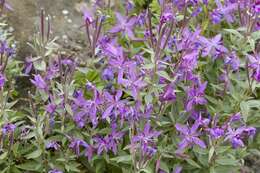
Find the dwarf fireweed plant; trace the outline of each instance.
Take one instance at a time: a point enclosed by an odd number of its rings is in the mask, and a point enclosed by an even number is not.
[[[11,46],[13,42],[9,37],[1,37],[0,44],[0,122],[1,128],[0,137],[0,166],[2,172],[18,173],[23,172],[37,172],[60,173],[70,172],[123,173],[184,173],[188,172],[207,173],[227,173],[244,172],[245,160],[251,153],[260,153],[256,136],[260,121],[259,117],[260,61],[260,0],[159,0],[109,1],[97,0],[82,8],[82,26],[78,28],[85,34],[86,46],[82,53],[86,56],[82,59],[63,51],[61,46],[56,43],[59,38],[52,35],[51,17],[42,9],[39,16],[39,31],[28,45],[34,50],[25,59],[22,71],[19,63],[16,59],[15,48]],[[14,81],[16,76],[24,76],[31,86],[24,99],[19,94],[19,83]],[[5,1],[0,1],[1,14],[13,8]]]

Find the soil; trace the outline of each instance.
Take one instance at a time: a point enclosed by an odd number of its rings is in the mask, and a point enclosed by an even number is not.
[[[13,27],[14,31],[15,39],[19,42],[18,46],[18,58],[23,59],[33,53],[27,43],[31,41],[35,33],[39,32],[39,27],[40,19],[39,15],[42,8],[45,10],[45,15],[50,15],[51,19],[51,24],[52,36],[58,36],[59,38],[58,42],[66,49],[74,50],[78,50],[84,47],[85,36],[82,29],[79,28],[82,24],[82,15],[80,11],[80,7],[87,1],[77,0],[7,0],[14,10],[8,14],[9,25]]]

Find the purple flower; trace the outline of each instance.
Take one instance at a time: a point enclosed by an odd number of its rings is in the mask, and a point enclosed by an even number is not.
[[[160,21],[162,23],[166,23],[172,20],[173,20],[174,17],[171,11],[169,10],[170,11],[166,10],[161,16]]]
[[[230,123],[234,122],[241,121],[241,113],[239,112],[234,114],[230,117],[229,123],[230,121]]]
[[[86,84],[86,90],[91,90],[95,89],[95,87],[92,83],[88,81]],[[77,91],[75,97],[77,97],[81,95],[83,96],[81,91],[78,92]],[[82,98],[83,98],[83,97],[82,96]]]
[[[131,11],[134,7],[134,4],[128,0],[127,0],[126,4],[125,4],[127,12]]]
[[[112,124],[111,127],[112,130],[111,135],[110,133],[107,137],[107,144],[110,150],[115,154],[117,153],[117,146],[122,139],[124,135],[124,133],[120,131],[117,131],[117,126],[116,124]]]
[[[58,141],[50,141],[46,144],[45,148],[48,149],[58,150],[60,147],[60,145],[56,142]]]
[[[69,148],[73,150],[78,157],[80,154],[81,147],[83,149],[88,149],[90,147],[86,142],[81,139],[73,138],[70,142]]]
[[[210,14],[211,18],[213,24],[217,24],[221,22],[222,18],[222,14],[220,13],[218,9],[216,9]]]
[[[75,62],[72,60],[68,58],[63,59],[61,60],[61,64],[65,66],[69,66],[70,68],[70,66],[74,67],[75,66]]]
[[[185,27],[183,31],[182,36],[181,38],[177,38],[175,41],[175,45],[178,51],[186,51],[186,54],[191,54],[200,50],[201,46],[201,44],[198,38],[200,37],[201,29],[198,27],[196,28],[194,32],[191,32],[189,28]]]
[[[10,5],[10,4],[7,3],[6,0],[0,0],[0,7],[2,7],[10,11],[13,11],[13,9]]]
[[[173,4],[178,7],[179,10],[181,10],[185,7],[186,1],[178,0],[172,0]]]
[[[193,106],[198,105],[204,105],[208,102],[207,101],[204,97],[205,94],[204,93],[205,90],[207,85],[207,82],[206,82],[202,84],[201,83],[198,87],[194,87],[194,86],[188,90],[188,97],[187,101],[186,108],[187,111],[191,111],[193,107]]]
[[[138,147],[144,155],[145,154],[150,155],[150,156],[155,154],[156,150],[154,147],[156,138],[160,135],[160,132],[152,130],[149,122],[147,123],[146,123],[144,128],[143,131],[139,131],[139,133],[137,135],[133,136],[131,140],[131,144],[132,148],[134,148]]]
[[[97,89],[94,89],[93,94],[94,92],[93,96],[94,95],[92,100],[89,100],[89,116],[90,120],[92,123],[94,127],[96,127],[98,123],[97,118],[97,114],[99,106],[100,105],[104,102],[103,101],[101,95]]]
[[[7,134],[13,134],[15,129],[16,129],[16,125],[11,123],[7,123],[3,125],[2,130],[2,134],[6,135]]]
[[[7,58],[12,56],[12,54],[13,56],[15,52],[13,48],[9,47],[6,41],[0,41],[0,54],[4,55],[4,53],[7,57]]]
[[[48,172],[49,173],[63,173],[63,172],[57,169],[53,169]]]
[[[204,142],[200,139],[197,137],[200,135],[197,131],[197,130],[199,127],[200,123],[197,121],[195,121],[195,122],[191,128],[190,128],[186,125],[182,125],[177,123],[175,126],[177,130],[181,133],[182,139],[183,140],[179,143],[177,153],[182,153],[184,149],[191,146],[196,145],[200,146],[202,148],[206,148],[206,146]]]
[[[229,88],[230,84],[230,79],[227,71],[226,70],[219,76],[219,80],[224,83],[224,86],[226,89]]]
[[[230,65],[233,71],[237,71],[238,70],[240,65],[240,61],[235,52],[230,53],[232,54],[226,56],[224,60],[224,62],[226,65]]]
[[[107,153],[109,151],[109,147],[108,147],[106,138],[100,137],[94,137],[93,139],[96,144],[95,146],[97,149],[97,154],[99,155],[103,154],[101,153],[103,152]]]
[[[216,128],[211,128],[209,132],[210,132],[210,134],[213,138],[217,139],[223,136],[224,136],[225,131],[223,131],[225,130],[219,127],[214,127]]]
[[[6,80],[4,75],[0,73],[0,87],[1,89],[4,85]]]
[[[253,8],[256,13],[260,13],[260,1],[258,0],[256,0],[255,5],[254,3]]]
[[[160,96],[160,101],[175,101],[176,99],[176,95],[174,89],[175,88],[171,85],[168,85],[164,90],[164,91]]]
[[[203,2],[203,4],[208,5],[208,0],[202,0]]]
[[[243,140],[247,139],[246,138],[254,136],[256,132],[256,129],[252,127],[249,127],[243,126],[236,129],[232,129],[232,128],[230,125],[228,128],[228,133],[227,131],[225,140],[229,140],[231,143],[233,147],[234,148],[238,148],[243,147],[245,146]]]
[[[117,59],[122,58],[123,58],[123,49],[122,47],[113,45],[113,43],[104,43],[100,46],[102,46],[102,50],[106,56],[113,57],[111,58],[116,58],[116,60],[117,62]],[[113,62],[108,62],[111,63]]]
[[[194,51],[185,55],[181,58],[180,67],[179,67],[181,71],[188,72],[193,72],[191,71],[197,67],[198,57],[198,52],[196,51]]]
[[[123,84],[125,87],[130,89],[131,91],[132,96],[136,99],[137,99],[138,95],[140,89],[144,88],[146,85],[146,84],[143,80],[141,76],[139,79],[138,74],[136,70],[136,67],[134,66],[130,66],[127,77],[129,78],[125,79],[121,79],[119,82]]]
[[[114,74],[112,69],[110,68],[105,68],[103,71],[102,75],[102,79],[105,80],[106,80],[110,81],[114,79]]]
[[[124,106],[124,102],[121,99],[122,94],[123,94],[122,90],[118,90],[116,94],[115,96],[114,94],[114,96],[107,92],[104,93],[104,96],[107,101],[107,104],[108,106],[105,110],[102,115],[102,119],[105,119],[111,115],[112,113],[116,115],[115,116],[119,115],[122,111]]]
[[[181,173],[182,169],[182,166],[176,166],[176,167],[172,173]]]
[[[135,39],[135,38],[134,34],[133,29],[137,21],[138,20],[134,17],[133,17],[129,19],[127,19],[124,15],[123,17],[120,13],[116,13],[116,17],[118,21],[117,22],[116,26],[115,26],[109,31],[112,33],[116,33],[121,32],[126,35],[131,39]]]
[[[85,8],[82,10],[83,14],[83,18],[86,24],[88,24],[88,25],[93,23],[94,22],[94,18],[92,13],[90,12],[91,11]]]
[[[192,17],[195,17],[199,15],[202,11],[202,7],[197,7],[192,13]]]
[[[251,56],[253,55],[248,55],[247,57],[249,61],[248,67],[250,68],[252,72],[252,76],[256,81],[260,82],[260,57],[259,55]]]
[[[27,75],[30,73],[33,67],[33,61],[32,57],[26,57],[25,60],[24,66],[25,64],[24,69],[24,73]]]
[[[221,34],[219,34],[214,37],[215,38],[209,39],[204,38],[206,37],[200,36],[199,39],[200,43],[203,45],[203,49],[202,54],[203,57],[211,55],[209,56],[212,56],[214,58],[219,56],[224,53],[227,53],[228,51],[222,44],[221,38]]]
[[[231,23],[232,22],[234,21],[232,14],[236,9],[237,11],[237,3],[228,3],[224,5],[222,4],[220,0],[215,0],[217,7],[211,15],[212,17],[213,23],[219,23],[223,17],[224,18],[225,18],[227,22]]]
[[[5,53],[8,48],[7,42],[5,41],[1,41],[0,44],[0,54],[5,54]]]
[[[52,115],[56,110],[57,107],[58,106],[52,103],[49,103],[45,108],[45,109],[48,113]]]
[[[120,140],[122,140],[122,138],[124,134],[123,132],[117,131],[117,125],[113,123],[111,126],[111,133],[108,135],[104,137],[100,137],[100,136],[94,138],[95,144],[96,142],[97,154],[100,155],[104,152],[106,152],[106,153],[111,150],[115,155],[117,152],[117,147]]]
[[[57,76],[61,73],[59,72],[60,68],[59,65],[57,61],[55,61],[51,63],[48,67],[46,77],[47,80],[50,80],[56,77],[59,77]]]
[[[74,115],[73,119],[79,128],[83,128],[85,126],[86,122],[92,122],[93,127],[96,127],[97,123],[98,124],[96,115],[98,110],[99,105],[102,103],[101,97],[99,92],[98,92],[94,86],[92,86],[93,91],[94,95],[92,100],[87,100],[85,99],[82,91],[77,91],[77,93],[75,97],[73,106],[72,107],[74,114]]]
[[[146,21],[146,14],[144,13],[140,13],[137,18],[137,22],[140,26],[144,26]]]
[[[144,64],[144,58],[141,54],[137,54],[133,57],[137,64],[138,65]]]
[[[39,89],[46,90],[47,89],[47,85],[43,78],[42,79],[41,75],[37,74],[39,75],[34,75],[34,79],[32,80],[31,78],[31,82]]]

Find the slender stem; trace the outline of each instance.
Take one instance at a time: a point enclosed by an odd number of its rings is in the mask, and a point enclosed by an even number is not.
[[[48,16],[48,22],[47,35],[47,41],[49,41],[51,29],[50,16]]]
[[[159,56],[160,52],[160,49],[161,41],[165,32],[166,28],[166,27],[167,26],[163,27],[158,39],[156,47],[155,56],[155,64],[154,73],[155,75],[158,69],[157,68],[158,64],[157,64],[160,57],[159,58],[160,54]]]
[[[44,29],[45,25],[44,27],[45,23],[44,14],[44,9],[41,9],[41,35],[42,43],[44,43],[44,36],[45,32]]]
[[[93,37],[92,41],[93,39],[92,44],[92,54],[93,58],[95,54],[95,48],[96,42],[95,44],[97,33],[98,28],[97,30],[98,26],[98,23],[99,17],[97,16],[95,24],[94,32]]]
[[[238,2],[238,13],[240,21],[240,24],[243,25],[242,17],[241,12],[240,2],[239,4]]]
[[[97,20],[96,25],[95,32],[93,40],[92,51],[92,56],[96,55],[95,54],[95,52],[96,44],[100,35],[103,21],[102,20],[101,18],[99,23],[98,24],[99,19],[97,16],[96,22]]]
[[[251,83],[249,71],[248,60],[246,60],[246,71],[248,83],[251,94],[252,92],[252,84]]]
[[[2,66],[3,60],[3,54],[1,54],[0,63],[1,67]]]
[[[8,63],[8,59],[10,58],[6,57],[4,63],[4,65],[1,70],[3,71],[1,72],[4,72],[6,68]]]
[[[50,123],[49,122],[50,118],[49,113],[46,113],[45,120],[45,135],[44,136],[48,135],[50,131]]]
[[[111,5],[111,0],[108,0],[108,5],[107,6],[109,10]]]
[[[153,38],[152,26],[151,17],[152,19],[151,13],[149,7],[148,7],[147,11],[148,9],[148,23],[149,35],[151,43],[153,49],[155,50]]]
[[[41,127],[41,121],[38,120],[37,111],[37,110],[33,102],[33,99],[31,94],[30,92],[28,93],[29,97],[29,101],[32,111],[33,117],[35,118],[36,122],[34,124],[36,132],[36,136],[38,144],[39,144],[39,148],[42,152],[41,158],[42,160],[42,164],[43,164],[45,168],[45,173],[48,169],[48,162],[46,158],[45,150],[44,137],[42,134],[40,134],[38,129],[42,128]]]
[[[66,77],[65,79],[66,74],[65,73],[63,74],[62,64],[61,59],[61,55],[59,55],[58,64],[59,62],[59,69],[60,73],[61,83],[63,85],[64,101],[64,106],[66,105],[67,101],[67,92],[66,81]],[[62,116],[61,114],[61,131],[64,132],[65,127],[65,123],[66,109],[65,112]]]
[[[170,29],[167,36],[163,46],[162,50],[164,50],[167,44],[173,30],[173,22],[172,20],[170,27]],[[159,55],[160,55],[160,54],[159,53]]]
[[[92,44],[91,41],[90,34],[88,21],[87,23],[86,21],[85,25],[87,37],[89,44],[90,48]]]

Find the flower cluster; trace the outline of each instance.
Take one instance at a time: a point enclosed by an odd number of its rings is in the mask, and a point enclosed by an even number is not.
[[[247,146],[251,147],[257,129],[252,126],[260,122],[257,118],[259,100],[260,64],[259,49],[259,1],[227,0],[175,0],[171,1],[163,0],[149,2],[143,1],[137,2],[127,1],[121,4],[113,4],[100,0],[82,9],[84,23],[83,27],[86,35],[86,51],[83,59],[60,51],[51,36],[49,18],[46,32],[44,10],[41,11],[40,34],[35,36],[35,43],[31,45],[36,55],[25,58],[23,75],[32,85],[26,97],[25,109],[18,106],[17,111],[10,113],[11,105],[16,103],[8,103],[19,97],[13,90],[12,83],[5,85],[13,66],[8,66],[9,59],[16,54],[6,41],[0,41],[0,98],[7,97],[0,100],[0,117],[3,117],[1,136],[1,148],[8,156],[8,168],[13,163],[20,162],[16,169],[30,171],[54,173],[87,171],[92,172],[176,172],[217,172],[222,165],[227,166],[233,172],[242,166],[241,148],[246,152]],[[15,151],[21,148],[25,150],[18,155]],[[231,159],[230,163],[224,163],[220,159],[227,160]],[[36,164],[34,168],[23,165]],[[6,149],[8,141],[11,145]],[[238,25],[243,28],[235,29]]]

